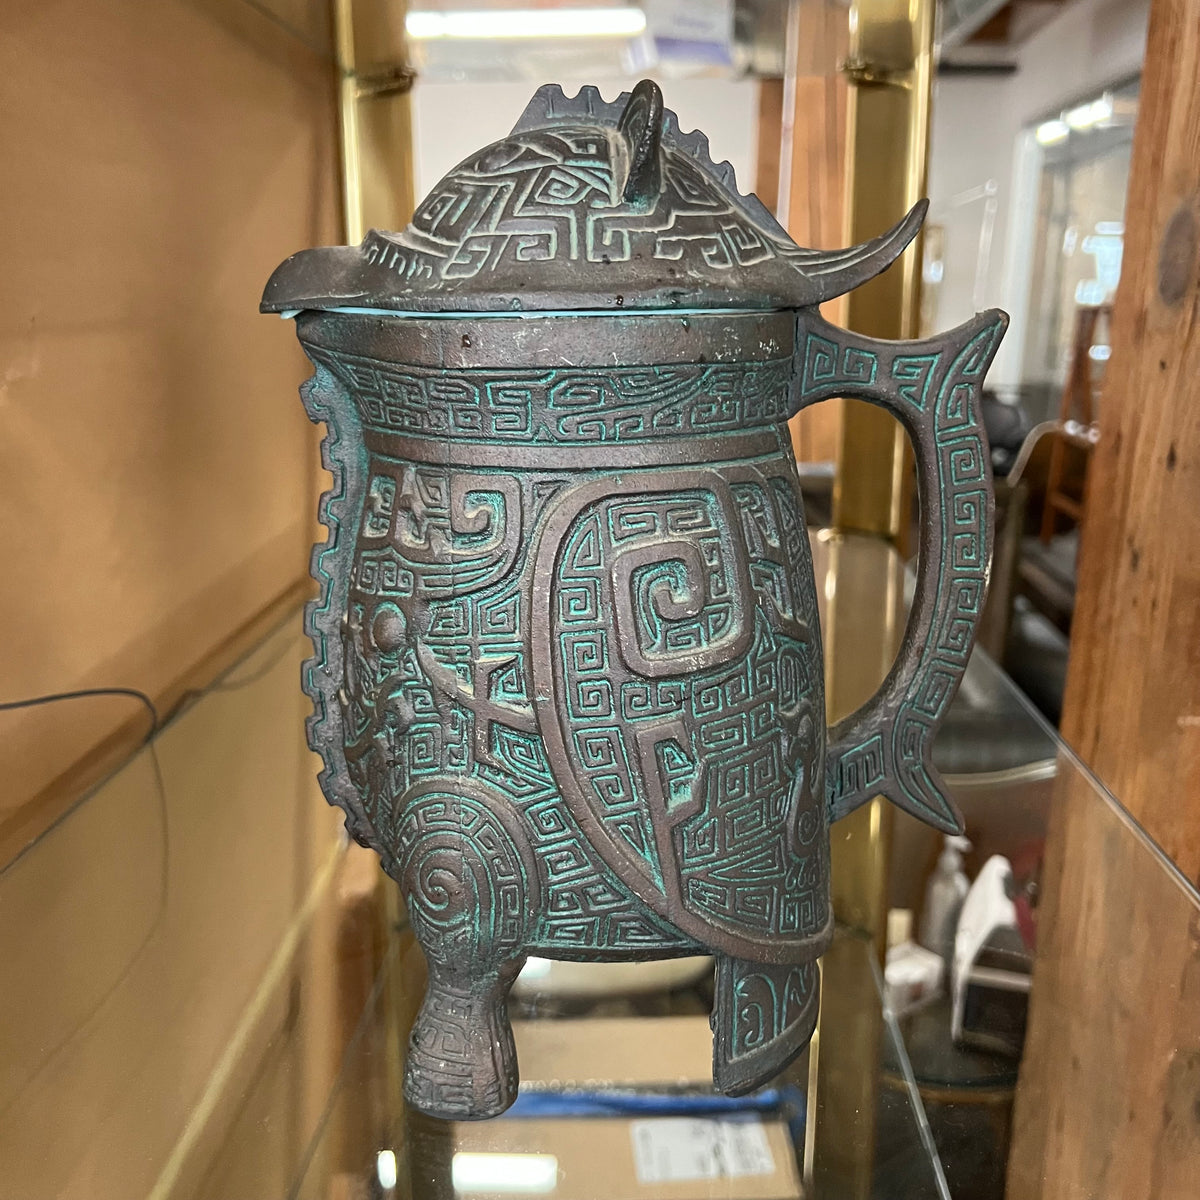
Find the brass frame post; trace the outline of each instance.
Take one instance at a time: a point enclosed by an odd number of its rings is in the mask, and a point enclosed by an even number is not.
[[[855,244],[886,229],[925,194],[933,55],[934,0],[856,0],[850,11],[850,55],[842,68],[851,85],[849,103],[849,244]],[[904,536],[910,497],[907,442],[897,422],[887,414],[860,403],[847,404],[834,497],[834,522],[839,529],[874,533],[898,542]],[[917,245],[909,248],[893,268],[849,294],[846,323],[855,331],[882,338],[909,338],[916,335],[919,317],[919,257]]]
[[[805,1151],[806,1182],[816,1192],[866,1199],[873,1191],[875,1124],[883,1024],[871,958],[884,955],[892,814],[886,802],[878,797],[831,829],[832,907],[840,925],[849,929],[823,958],[821,1019],[810,1055],[810,1122]],[[930,114],[935,0],[854,0],[849,13],[849,56],[842,69],[850,84],[848,106],[848,244],[856,244],[888,228],[924,195]],[[825,611],[827,703],[831,721],[846,715],[874,693],[893,660],[900,632],[895,575],[872,554],[853,556],[870,577],[855,581],[836,533],[827,547],[837,584]],[[877,535],[880,560],[888,558],[884,540],[905,549],[911,498],[911,452],[901,427],[890,415],[859,402],[845,400],[832,510],[836,530]],[[919,318],[919,246],[912,246],[887,272],[852,292],[847,299],[845,323],[855,331],[886,339],[915,337]],[[875,604],[863,602],[881,577],[890,580]]]
[[[856,0],[850,11],[850,55],[842,69],[851,83],[848,112],[849,234],[852,245],[888,227],[925,194],[933,55],[934,0]],[[864,403],[846,401],[834,495],[834,526],[840,531],[873,533],[905,548],[911,497],[911,454],[903,430],[891,416]],[[833,838],[834,909],[840,920],[871,935],[882,952],[886,923],[886,862],[890,839],[890,811],[878,798],[838,825]],[[885,273],[849,294],[846,319],[849,328],[880,338],[908,338],[916,335],[919,314],[919,246],[914,245]],[[895,649],[895,632],[888,621],[880,621],[878,654],[860,645],[864,658],[883,665],[877,680],[847,678],[842,664],[832,662],[829,690],[831,717],[843,715],[865,700],[883,678]]]
[[[402,229],[410,220],[414,204],[412,132],[410,93],[416,74],[408,65],[405,26],[406,3],[396,0],[333,0],[334,35],[339,75],[339,119],[341,139],[344,224],[347,244],[359,244],[367,228]]]

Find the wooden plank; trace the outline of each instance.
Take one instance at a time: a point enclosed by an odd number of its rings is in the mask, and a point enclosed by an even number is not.
[[[1131,174],[1124,269],[1115,305],[1102,437],[1094,456],[1063,724],[1065,736],[1191,880],[1200,876],[1200,435],[1198,279],[1200,224],[1200,11],[1191,0],[1153,0]],[[1075,786],[1062,794],[1049,840],[1029,1036],[1018,1099],[1008,1193],[1011,1198],[1119,1196],[1124,1200],[1194,1198],[1200,1151],[1200,922],[1163,871],[1146,867],[1146,851],[1129,833],[1104,825],[1100,802]]]
[[[317,760],[304,744],[303,719],[309,704],[295,684],[308,641],[295,627],[260,644],[219,691],[210,692],[162,733],[154,763],[144,754],[105,784],[0,877],[0,1195],[6,1197],[118,1197],[281,1196],[289,1193],[293,1165],[312,1135],[342,1061],[339,1024],[328,1015],[336,993],[336,905],[328,872],[339,862],[340,812],[327,806],[316,783]],[[238,1172],[201,1189],[208,1167],[231,1170]]]
[[[1090,781],[1064,758],[1054,798],[1038,925],[1038,946],[1028,1032],[1017,1095],[1006,1191],[1009,1200],[1196,1200],[1200,1153],[1200,915],[1180,887],[1092,789]]]
[[[784,94],[784,79],[775,77],[759,79],[758,90],[757,132],[754,192],[768,209],[775,213],[778,204],[783,130],[782,125]]]
[[[791,146],[781,170],[787,170],[787,212],[780,217],[794,240],[802,246],[829,250],[847,245],[846,193],[848,84],[839,69],[847,54],[849,38],[847,12],[820,0],[802,0],[799,15],[801,34],[790,113],[784,115],[784,131],[791,130]],[[805,410],[789,423],[798,460],[806,462],[835,461],[841,436],[843,401],[835,400]],[[841,298],[824,307],[826,317],[844,324],[845,302]]]
[[[1101,439],[1094,454],[1089,518],[1082,542],[1075,629],[1064,712],[1064,733],[1078,751],[1191,879],[1200,878],[1200,393],[1200,312],[1197,307],[1200,224],[1200,10],[1187,0],[1154,0],[1128,199],[1125,265],[1116,303]]]
[[[79,798],[118,769],[141,747],[151,729],[150,715],[143,705],[128,697],[99,697],[70,704],[71,709],[90,704],[99,708],[93,719],[81,722],[83,730],[109,730],[106,736],[77,758],[61,756],[62,772],[43,788],[10,809],[0,807],[0,864],[9,863],[76,803]],[[281,595],[175,679],[168,681],[154,698],[160,722],[164,725],[281,623],[290,620],[297,631],[300,627],[299,605],[312,594],[316,586],[307,576],[288,586]],[[35,721],[24,727],[34,742],[54,743],[64,723],[77,716],[50,705],[31,710]]]

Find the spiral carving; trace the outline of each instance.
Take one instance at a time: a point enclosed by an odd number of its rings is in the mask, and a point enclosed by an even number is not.
[[[411,790],[399,801],[393,873],[401,885],[416,933],[432,962],[455,966],[456,970],[486,968],[518,953],[526,943],[530,916],[537,910],[539,886],[531,848],[506,799],[483,786],[458,779]]]

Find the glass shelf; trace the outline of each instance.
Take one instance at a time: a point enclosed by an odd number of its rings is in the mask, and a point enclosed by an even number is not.
[[[4,1193],[30,1200],[69,1195],[118,1200],[366,1199],[547,1195],[558,1200],[627,1197],[989,1200],[1003,1195],[1008,1162],[1019,1059],[953,1040],[946,997],[896,1016],[871,941],[843,929],[823,962],[823,1021],[810,1051],[759,1095],[733,1103],[712,1094],[707,1016],[712,980],[704,960],[692,960],[660,978],[657,964],[568,984],[535,971],[513,1006],[524,1085],[514,1113],[489,1122],[450,1126],[406,1111],[401,1096],[404,1045],[424,989],[424,960],[373,855],[347,843],[315,787],[316,761],[304,747],[299,665],[309,652],[298,611],[0,874],[0,1158]],[[1071,846],[1097,840],[1119,852],[1123,877],[1105,893],[1109,926],[1200,929],[1200,897],[992,662],[977,653],[935,752],[978,848],[968,862],[973,875],[988,855],[1035,861],[1052,822]],[[818,535],[813,542],[832,672],[852,679],[835,698],[849,706],[885,672],[904,612],[904,567],[874,541]],[[889,907],[917,909],[938,837],[896,816],[892,837]],[[1176,995],[1180,982],[1151,959],[1134,976],[1125,962],[1095,962],[1095,989],[1125,1006]],[[1034,1053],[1085,1034],[1107,1018],[1101,1005],[1061,1011],[1046,1000]],[[639,1184],[642,1176],[691,1172],[691,1179]]]

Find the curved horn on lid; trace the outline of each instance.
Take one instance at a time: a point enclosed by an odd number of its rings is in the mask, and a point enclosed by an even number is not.
[[[920,230],[928,209],[928,199],[922,199],[916,203],[903,219],[885,233],[855,246],[837,251],[802,250],[790,260],[815,290],[815,297],[805,303],[822,303],[847,293],[881,273],[900,256]]]

